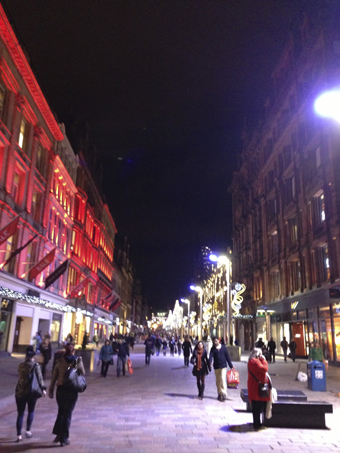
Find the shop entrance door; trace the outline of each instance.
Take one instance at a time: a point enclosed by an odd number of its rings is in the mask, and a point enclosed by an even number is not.
[[[292,339],[296,342],[297,346],[296,353],[297,356],[305,356],[307,355],[304,338],[304,326],[302,322],[298,322],[300,323],[292,323]]]
[[[21,327],[21,323],[23,320],[20,316],[16,318],[16,322],[14,336],[13,347],[13,351],[16,352],[17,352],[18,348],[20,332]]]
[[[327,360],[333,360],[333,352],[332,335],[331,320],[326,318],[327,319],[320,319],[320,334],[321,346],[323,350],[324,358]]]

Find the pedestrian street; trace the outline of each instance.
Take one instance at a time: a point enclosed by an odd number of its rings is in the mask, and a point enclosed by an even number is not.
[[[310,392],[304,383],[295,381],[296,364],[278,359],[276,364],[268,365],[276,388],[302,390],[308,395],[308,399],[333,401],[334,413],[326,416],[328,430],[270,428],[261,432],[253,432],[252,427],[252,414],[245,411],[245,405],[239,397],[240,388],[246,388],[247,376],[246,354],[242,356],[242,362],[235,362],[234,366],[240,373],[241,384],[238,390],[228,390],[228,401],[221,403],[217,399],[214,373],[207,375],[205,397],[201,402],[197,397],[196,379],[191,374],[192,366],[184,367],[183,356],[152,356],[150,366],[145,366],[144,349],[143,345],[138,345],[130,352],[134,371],[133,375],[117,378],[115,369],[116,363],[110,367],[106,378],[100,377],[100,367],[96,367],[93,373],[87,375],[88,387],[84,394],[80,394],[73,416],[70,433],[70,445],[63,447],[73,452],[161,453],[202,452],[216,453],[227,452],[259,452],[265,451],[290,452],[340,451],[340,431],[337,426],[340,415],[340,398],[333,392]],[[48,452],[58,447],[53,443],[52,427],[57,413],[56,399],[42,398],[37,403],[32,429],[33,437],[16,444],[16,408],[14,398],[14,391],[17,379],[16,372],[19,360],[10,357],[6,361],[12,368],[7,376],[13,381],[11,386],[13,398],[9,395],[0,400],[0,452]],[[50,377],[50,367],[46,376]],[[0,369],[3,362],[0,357]]]

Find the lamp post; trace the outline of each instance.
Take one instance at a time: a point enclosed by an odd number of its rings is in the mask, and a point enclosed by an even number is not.
[[[212,253],[209,257],[210,261],[215,262],[221,266],[225,266],[226,270],[226,281],[227,285],[226,287],[227,299],[226,303],[227,323],[227,336],[229,344],[230,342],[230,270],[231,266],[230,265],[230,261],[228,257],[224,255],[218,256]]]
[[[202,317],[203,309],[203,291],[201,287],[192,285],[191,284],[190,289],[199,293],[200,299],[200,340],[202,340],[202,321],[203,315]]]
[[[181,302],[186,303],[188,306],[188,334],[190,337],[190,300],[188,299],[181,299]]]

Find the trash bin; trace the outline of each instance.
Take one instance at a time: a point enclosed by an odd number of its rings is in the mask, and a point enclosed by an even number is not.
[[[325,364],[321,362],[317,361],[307,362],[308,387],[309,390],[316,391],[326,391],[326,375]]]

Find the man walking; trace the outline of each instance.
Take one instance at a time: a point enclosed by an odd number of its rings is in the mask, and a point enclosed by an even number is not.
[[[144,343],[145,347],[145,363],[146,365],[150,365],[150,359],[153,349],[153,338],[152,340],[151,335],[150,333]]]
[[[213,337],[213,346],[210,352],[209,358],[210,366],[213,364],[215,373],[216,383],[218,394],[218,400],[223,403],[226,399],[227,393],[227,385],[226,381],[227,363],[232,370],[234,368],[232,363],[226,346],[220,343],[219,337]]]
[[[284,357],[284,361],[287,362],[287,356],[288,342],[286,341],[286,337],[283,337],[283,339],[280,344],[283,351]]]
[[[270,357],[270,362],[276,363],[275,362],[275,356],[276,344],[272,337],[271,336],[269,343],[268,341],[268,346]]]
[[[185,336],[185,340],[182,345],[183,352],[184,358],[184,366],[190,367],[189,366],[189,359],[190,355],[192,352],[192,348],[191,343],[189,339],[189,335]]]
[[[295,362],[296,352],[297,345],[295,341],[294,340],[293,338],[289,344],[289,346],[291,357],[293,361],[294,362]]]

